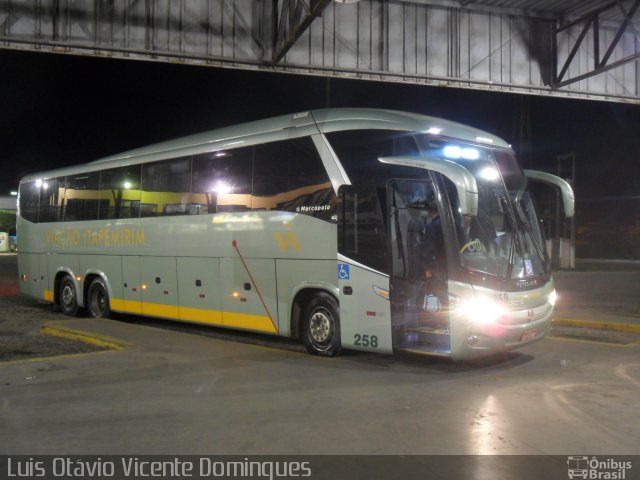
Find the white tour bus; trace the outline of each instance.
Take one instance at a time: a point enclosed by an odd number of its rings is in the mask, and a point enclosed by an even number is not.
[[[527,182],[535,180],[553,184],[561,190],[566,216],[573,215],[573,193],[567,182],[547,173],[521,170],[509,145],[493,135],[457,123],[411,113],[362,109],[328,109],[299,113],[230,127],[155,145],[81,165],[30,175],[20,183],[18,226],[20,242],[18,261],[21,291],[29,296],[54,304],[66,314],[105,317],[120,312],[301,338],[311,353],[330,356],[344,348],[389,353],[400,350],[466,359],[515,348],[542,338],[550,329],[556,295],[542,231]]]

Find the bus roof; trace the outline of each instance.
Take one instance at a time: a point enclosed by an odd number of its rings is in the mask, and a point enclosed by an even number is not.
[[[298,137],[320,132],[325,133],[344,130],[369,129],[404,130],[428,133],[477,143],[482,141],[489,146],[511,148],[506,142],[498,137],[481,130],[458,123],[434,117],[413,113],[389,110],[349,108],[333,108],[307,111],[239,124],[167,141],[135,149],[86,163],[28,175],[23,178],[22,182],[83,172],[87,172],[190,155],[236,147],[240,144],[249,145],[281,139]]]

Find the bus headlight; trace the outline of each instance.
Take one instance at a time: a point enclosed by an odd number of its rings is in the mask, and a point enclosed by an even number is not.
[[[557,294],[555,289],[549,294],[548,298],[548,302],[553,306],[555,306],[557,298]]]
[[[460,299],[455,307],[454,306],[455,311],[471,320],[484,324],[494,323],[508,312],[505,305],[487,297],[475,297],[468,299]]]

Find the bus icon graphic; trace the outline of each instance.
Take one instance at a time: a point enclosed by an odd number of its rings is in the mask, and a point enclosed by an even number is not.
[[[569,456],[567,460],[568,474],[569,479],[577,478],[588,479],[589,461],[588,456]]]

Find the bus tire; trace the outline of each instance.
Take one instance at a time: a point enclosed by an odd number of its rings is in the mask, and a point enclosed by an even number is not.
[[[307,303],[302,313],[302,323],[301,328],[303,340],[309,353],[329,357],[337,355],[341,348],[338,304],[334,297],[327,293],[322,292],[312,296]]]
[[[74,281],[70,275],[65,275],[61,280],[59,286],[59,294],[58,296],[60,309],[65,315],[72,316],[77,316],[79,313],[79,307],[77,297],[77,293]]]
[[[111,314],[109,296],[104,280],[98,277],[93,280],[88,288],[87,297],[87,307],[90,318],[109,318]]]

